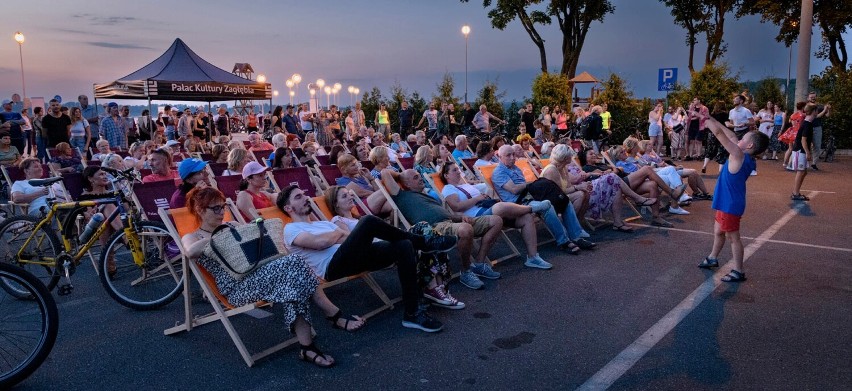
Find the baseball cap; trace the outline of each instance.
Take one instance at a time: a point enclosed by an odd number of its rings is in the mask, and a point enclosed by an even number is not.
[[[189,176],[196,172],[203,170],[207,165],[207,163],[197,158],[189,158],[191,159],[186,159],[180,162],[178,169],[178,172],[182,180],[186,180]]]
[[[9,99],[4,99],[2,103],[3,106],[14,103]]]
[[[245,165],[242,171],[242,176],[245,180],[250,176],[265,172],[268,169],[257,162],[253,161]]]
[[[115,102],[109,102],[107,106],[110,108],[114,107],[118,107],[118,104]]]
[[[180,145],[180,143],[178,141],[174,140],[170,140],[166,142],[165,146],[170,148],[171,147],[176,145]]]

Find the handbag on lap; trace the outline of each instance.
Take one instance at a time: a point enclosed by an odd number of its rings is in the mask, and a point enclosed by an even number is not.
[[[223,225],[215,229],[212,234],[210,244],[204,251],[205,255],[219,262],[228,273],[237,280],[242,280],[245,276],[261,266],[287,253],[283,241],[283,233],[284,223],[279,219],[270,219],[266,220],[258,219],[244,225],[236,226],[228,224]]]

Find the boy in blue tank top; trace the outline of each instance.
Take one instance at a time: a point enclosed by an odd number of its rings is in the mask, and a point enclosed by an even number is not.
[[[714,229],[714,241],[711,253],[697,267],[708,269],[720,266],[717,258],[726,240],[730,240],[733,254],[732,260],[733,264],[732,270],[721,279],[725,282],[740,282],[746,280],[743,264],[743,254],[744,250],[739,231],[741,217],[744,212],[746,204],[746,181],[756,166],[755,156],[763,153],[768,146],[769,139],[765,134],[753,131],[749,132],[739,141],[735,133],[711,117],[696,112],[695,116],[704,116],[706,126],[730,155],[722,168],[715,188],[712,208],[716,211]]]

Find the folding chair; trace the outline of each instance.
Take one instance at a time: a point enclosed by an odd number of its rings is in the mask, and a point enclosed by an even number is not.
[[[210,162],[213,160],[213,155],[209,153],[205,153],[201,152],[203,153],[193,153],[197,158],[201,159],[201,160],[209,163]]]
[[[414,162],[415,158],[413,157],[399,157],[397,158],[398,164],[403,170],[408,169],[413,169],[414,167]]]
[[[264,165],[264,166],[268,165],[266,163],[273,150],[264,150],[260,151],[253,151],[251,152],[254,157],[256,161]]]
[[[524,176],[524,179],[528,182],[532,182],[539,178],[539,174],[532,164],[528,159],[516,159],[515,165],[520,168]]]
[[[318,166],[317,168],[321,175],[320,179],[322,179],[327,188],[336,184],[336,179],[343,176],[339,169],[337,165],[330,165],[328,166]]]
[[[363,160],[365,161],[360,161],[362,167],[366,168],[369,170],[373,170],[375,166],[374,165],[371,161],[367,160]]]
[[[213,177],[221,176],[228,166],[228,163],[208,163],[207,167]]]
[[[173,180],[165,180],[146,183],[134,184],[133,189],[132,200],[142,212],[145,219],[155,221],[161,221],[158,208],[169,209],[169,204],[170,198],[177,188]]]
[[[142,168],[144,169],[139,169],[139,173],[141,178],[145,178],[144,177],[149,175],[152,174],[152,170],[150,169],[146,169]]]
[[[226,198],[231,200],[236,201],[237,194],[239,193],[239,184],[242,179],[242,175],[226,175],[222,176],[217,176],[212,179],[212,185],[220,190],[224,194]]]
[[[170,335],[185,331],[189,332],[195,327],[214,322],[221,321],[232,341],[237,348],[246,365],[250,367],[258,360],[298,342],[297,338],[294,337],[255,354],[250,353],[229,318],[233,316],[264,307],[273,305],[262,301],[238,307],[233,306],[219,291],[211,274],[200,265],[183,256],[183,275],[187,277],[191,273],[201,287],[206,298],[213,308],[214,312],[200,316],[194,316],[192,309],[192,297],[190,278],[184,278],[184,322],[163,331],[165,335]],[[186,255],[186,250],[182,244],[181,239],[184,235],[197,229],[199,224],[187,208],[168,209],[159,209],[158,214],[182,253]],[[225,221],[233,221],[233,216],[226,212]]]
[[[272,182],[276,191],[280,191],[284,188],[290,185],[296,185],[311,198],[317,195],[317,190],[311,180],[311,177],[307,167],[297,167],[295,168],[287,168],[271,170]]]
[[[83,190],[83,179],[82,173],[74,172],[72,173],[64,173],[61,175],[62,179],[61,183],[64,188],[67,202],[75,200],[82,194]]]
[[[244,145],[246,150],[248,150],[251,146],[251,145],[250,141],[246,140],[243,140],[243,145]]]
[[[29,204],[27,203],[14,203],[11,199],[11,188],[15,181],[25,180],[26,176],[20,168],[16,166],[0,166],[4,179],[8,185],[9,191],[7,195],[9,198],[8,204],[11,208],[11,212],[14,213],[16,207],[19,208],[22,214],[26,213],[26,209]],[[46,164],[41,164],[42,170],[42,179],[47,178],[51,175],[50,167]]]
[[[506,227],[501,230],[501,234],[511,250],[511,253],[500,257],[491,261],[492,265],[503,261],[504,260],[520,255],[520,252],[511,240],[506,233],[513,230],[517,230],[517,228],[511,227]],[[445,184],[440,175],[440,173],[434,173],[426,176],[426,179],[432,186],[440,196],[446,208],[452,212],[443,195],[442,191],[446,184]]]
[[[394,304],[402,300],[400,298],[390,299],[371,275],[370,272],[363,272],[356,275],[344,277],[336,280],[330,281],[321,278],[323,288],[338,285],[361,277],[364,281],[379,298],[384,304],[376,309],[361,316],[366,319],[370,318],[383,311],[394,308]],[[292,222],[292,218],[276,207],[271,207],[258,210],[259,214],[265,219],[280,218],[286,224]],[[316,213],[320,209],[315,202],[317,198],[312,198],[311,203],[312,209],[318,219],[327,220],[325,213]],[[323,197],[316,197],[321,199]]]
[[[474,165],[479,158],[464,158],[462,159],[458,159],[462,162],[460,168],[464,169],[466,172],[474,178],[481,180],[481,179],[474,168]]]
[[[319,166],[325,166],[335,164],[330,161],[330,156],[328,155],[319,155],[315,154],[314,156],[314,160],[318,163]]]

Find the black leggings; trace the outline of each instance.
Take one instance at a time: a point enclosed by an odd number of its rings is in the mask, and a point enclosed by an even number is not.
[[[326,279],[330,281],[364,272],[380,270],[396,263],[402,291],[402,297],[406,314],[410,315],[416,312],[422,293],[418,286],[415,249],[409,239],[414,235],[395,227],[374,216],[369,215],[360,219],[358,223],[333,256],[326,271]],[[373,239],[381,239],[375,243]]]

